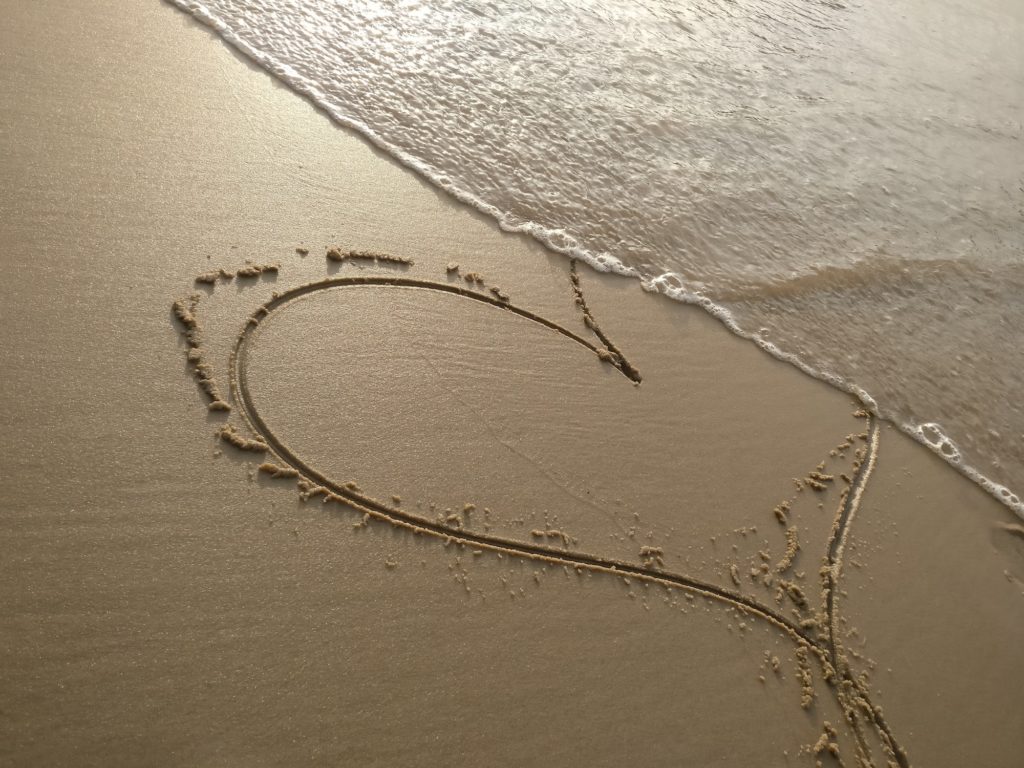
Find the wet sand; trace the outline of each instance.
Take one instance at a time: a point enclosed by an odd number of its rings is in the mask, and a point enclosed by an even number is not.
[[[1024,629],[1024,541],[1010,512],[897,431],[855,414],[860,405],[737,339],[701,311],[643,293],[635,283],[580,269],[447,199],[327,119],[170,7],[143,1],[78,5],[53,2],[5,8],[0,81],[1,238],[8,278],[0,288],[3,476],[0,555],[0,762],[12,765],[542,765],[785,765],[843,764],[1016,765],[1024,746],[1023,665],[1015,644]]]

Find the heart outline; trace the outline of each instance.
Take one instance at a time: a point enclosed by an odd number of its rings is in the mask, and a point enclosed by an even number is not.
[[[860,753],[871,764],[865,737],[854,718],[857,706],[864,710],[886,753],[902,768],[909,768],[908,760],[878,708],[872,705],[864,686],[844,662],[839,670],[834,663],[838,656],[834,592],[837,586],[845,538],[877,456],[879,432],[875,419],[865,411],[857,412],[868,421],[866,454],[843,492],[826,551],[823,569],[824,597],[821,609],[827,628],[822,640],[814,637],[809,630],[755,599],[729,589],[682,574],[586,553],[554,549],[543,545],[459,529],[415,515],[366,495],[354,487],[337,483],[302,460],[278,438],[258,413],[248,387],[246,364],[248,344],[262,326],[265,319],[294,302],[321,291],[350,287],[392,287],[431,290],[474,300],[516,314],[581,345],[612,366],[635,385],[640,384],[640,375],[599,329],[584,301],[573,261],[570,275],[577,305],[583,311],[585,323],[605,345],[603,349],[562,326],[517,305],[451,284],[407,277],[363,276],[331,277],[275,293],[255,310],[238,334],[229,358],[229,378],[231,397],[256,441],[228,435],[230,424],[226,424],[221,436],[239,448],[270,452],[287,465],[289,476],[315,482],[324,489],[326,500],[335,501],[363,514],[419,535],[429,535],[450,544],[473,547],[517,557],[661,584],[666,589],[679,588],[722,602],[776,627],[798,645],[798,662],[801,648],[814,654],[848,719]],[[198,349],[194,329],[176,312],[189,342]],[[843,699],[853,690],[853,705]]]

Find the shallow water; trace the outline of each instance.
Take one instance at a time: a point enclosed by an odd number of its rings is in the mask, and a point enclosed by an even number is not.
[[[780,0],[641,3],[617,1],[547,3],[509,2],[310,4],[285,0],[173,0],[304,94],[449,191],[517,229],[601,268],[625,272],[676,298],[701,303],[741,334],[869,401],[1021,511],[1020,500],[1003,487],[1024,488],[1024,143],[1024,7],[1015,0],[912,0],[883,4]]]

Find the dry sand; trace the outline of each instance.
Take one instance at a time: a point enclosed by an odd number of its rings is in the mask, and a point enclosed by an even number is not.
[[[569,263],[445,198],[240,59],[183,15],[154,1],[7,3],[0,31],[0,239],[7,276],[0,288],[3,480],[0,513],[0,760],[3,765],[776,765],[857,764],[859,749],[881,766],[893,741],[903,764],[1017,766],[1024,751],[1023,665],[1017,645],[1024,627],[1024,539],[1008,511],[895,430],[854,415],[856,403],[730,335],[701,311],[644,294],[635,283],[581,269],[574,292]],[[394,255],[415,262],[327,257],[328,248]],[[334,280],[289,303],[273,297],[308,282]],[[837,687],[824,682],[822,657],[838,662]],[[252,449],[244,450],[219,436],[225,423]],[[320,479],[351,501],[323,501]],[[844,722],[842,706],[857,710],[857,729]],[[394,525],[419,520],[420,534]]]

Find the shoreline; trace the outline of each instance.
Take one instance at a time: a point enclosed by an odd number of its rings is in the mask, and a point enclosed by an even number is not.
[[[1014,765],[1024,745],[1021,695],[1009,685],[1023,664],[1009,641],[1024,625],[1024,549],[1010,512],[887,423],[866,430],[857,402],[725,331],[707,313],[567,261],[448,198],[252,66],[169,4],[107,0],[99,11],[51,0],[9,12],[10,62],[0,92],[14,108],[0,119],[0,151],[9,180],[0,230],[12,276],[0,302],[11,340],[0,351],[6,468],[0,577],[0,757],[6,764],[429,765],[441,760],[526,765],[652,764],[804,765],[828,751],[885,764],[887,737],[912,765]],[[829,681],[829,668],[868,694],[863,739],[843,719],[852,702]],[[806,646],[741,607],[752,605],[795,626]],[[399,529],[360,508],[429,526],[431,537]],[[499,541],[551,560],[516,556]]]
[[[906,435],[933,452],[970,481],[975,483],[1024,522],[1024,502],[1014,490],[991,479],[975,467],[963,461],[962,453],[935,422],[906,423],[894,417],[890,409],[880,408],[875,398],[862,387],[835,374],[819,369],[795,353],[784,351],[758,333],[741,328],[728,307],[702,295],[686,290],[684,281],[676,273],[668,272],[653,278],[645,278],[609,252],[596,254],[568,239],[559,231],[548,229],[535,222],[511,223],[508,216],[470,192],[452,184],[440,173],[385,139],[366,124],[333,107],[314,84],[300,77],[272,56],[256,49],[225,26],[200,2],[193,0],[162,0],[205,28],[219,40],[260,69],[278,80],[342,128],[352,130],[400,164],[455,200],[492,219],[502,231],[531,237],[543,246],[572,260],[578,259],[597,271],[638,279],[645,291],[658,293],[681,303],[700,307],[735,335],[754,344],[773,357],[793,366],[803,373],[855,397],[876,416],[892,423]]]

